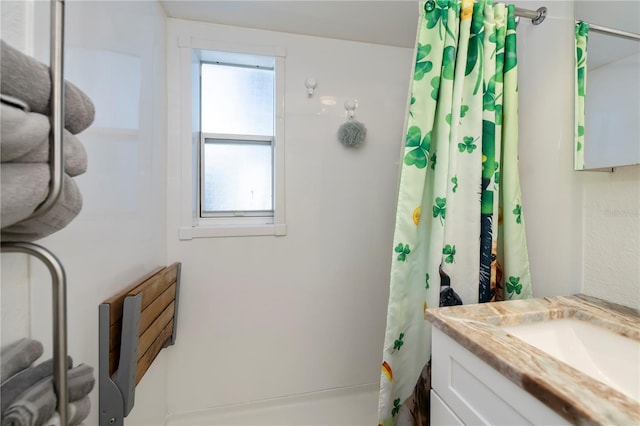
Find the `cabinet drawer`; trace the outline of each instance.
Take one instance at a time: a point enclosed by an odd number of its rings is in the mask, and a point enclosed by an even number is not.
[[[464,424],[441,399],[432,388],[430,399],[430,426],[464,426]]]

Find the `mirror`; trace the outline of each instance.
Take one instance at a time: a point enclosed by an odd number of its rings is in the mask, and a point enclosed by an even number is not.
[[[592,27],[588,33],[586,72],[586,91],[584,101],[584,141],[582,145],[583,154],[576,147],[575,170],[610,170],[615,167],[640,164],[640,42],[598,32]],[[618,1],[597,2],[593,1],[574,1],[574,16],[576,21],[584,21],[591,24],[634,33],[640,33],[640,2]]]

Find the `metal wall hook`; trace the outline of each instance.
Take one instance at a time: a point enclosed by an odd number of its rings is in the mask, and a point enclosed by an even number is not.
[[[317,81],[316,79],[312,77],[308,77],[305,81],[305,86],[307,89],[307,94],[310,98],[313,95],[314,91],[317,86]]]
[[[355,111],[358,105],[358,104],[357,100],[346,100],[344,104],[345,110],[347,111],[347,115],[349,120],[353,120],[355,116]]]

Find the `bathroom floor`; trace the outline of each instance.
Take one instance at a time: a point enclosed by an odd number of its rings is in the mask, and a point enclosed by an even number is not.
[[[165,424],[169,426],[205,425],[212,426],[224,425],[229,426],[243,425],[264,426],[286,425],[297,426],[305,425],[324,426],[369,426],[377,424],[378,384],[370,384],[361,386],[331,390],[246,404],[241,404],[193,413],[169,416]]]

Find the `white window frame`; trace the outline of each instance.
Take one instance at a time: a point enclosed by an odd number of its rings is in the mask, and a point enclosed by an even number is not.
[[[286,52],[284,48],[272,46],[261,46],[202,39],[188,36],[179,36],[178,41],[180,76],[180,174],[180,216],[179,239],[184,240],[199,238],[246,236],[285,236],[287,231],[285,217],[285,136],[284,132],[285,100],[284,92],[285,82],[285,62]],[[200,90],[200,82],[194,77],[201,62],[199,52],[204,50],[274,57],[275,84],[274,95],[274,134],[272,142],[273,168],[273,216],[252,217],[247,215],[235,217],[200,217],[200,209],[201,161],[199,153],[203,139],[200,129],[200,99],[194,99],[192,93]]]

